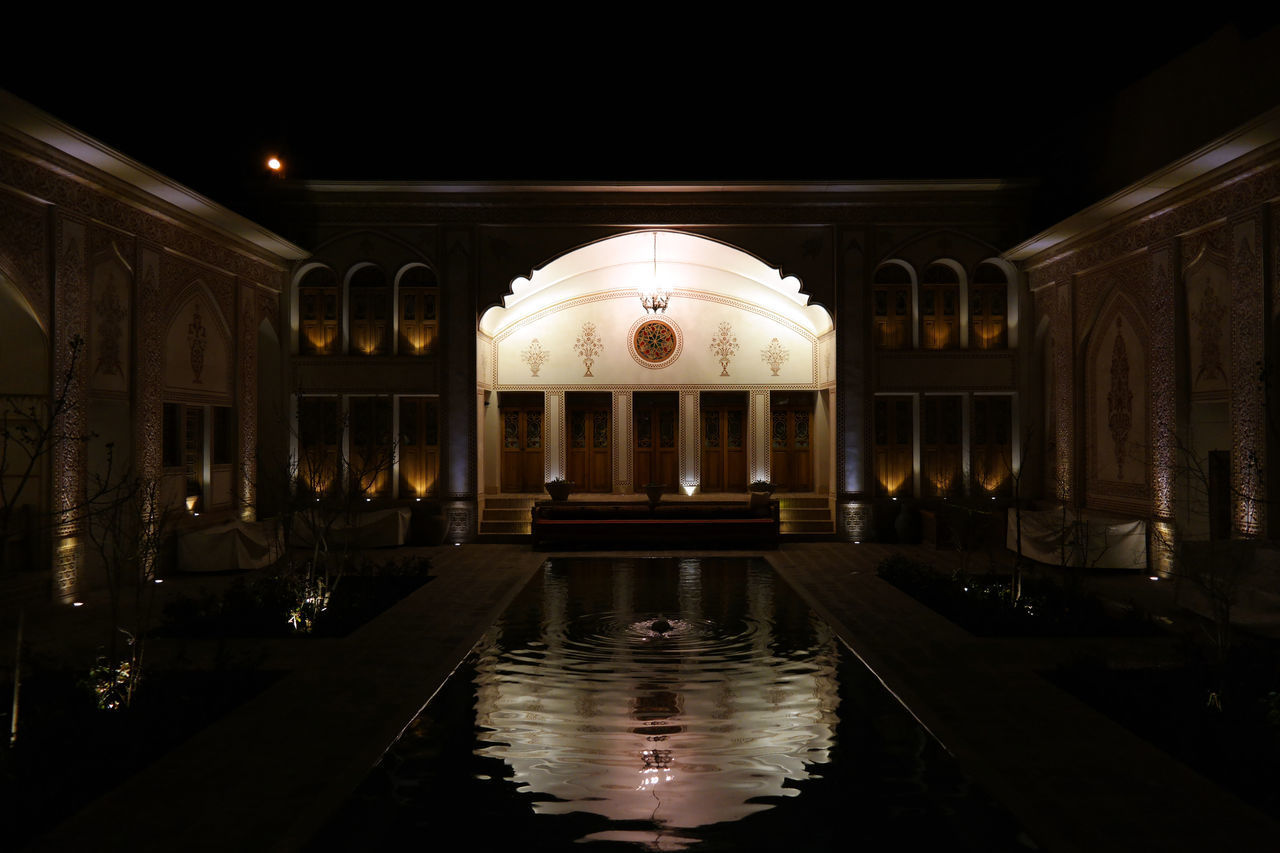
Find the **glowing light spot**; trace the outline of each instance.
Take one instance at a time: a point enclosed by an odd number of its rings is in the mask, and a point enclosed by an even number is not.
[[[283,162],[278,158],[272,155],[266,162],[267,168],[274,172],[279,172],[283,167]]]

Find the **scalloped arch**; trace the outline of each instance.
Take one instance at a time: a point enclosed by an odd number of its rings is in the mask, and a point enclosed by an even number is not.
[[[819,304],[810,304],[798,278],[784,275],[749,252],[707,237],[674,231],[646,230],[604,238],[564,253],[527,275],[514,278],[501,306],[490,307],[480,318],[480,331],[495,337],[524,318],[553,307],[609,292],[632,291],[655,278],[674,292],[673,304],[679,300],[681,291],[708,295],[754,305],[792,322],[816,338],[832,330],[832,316]]]

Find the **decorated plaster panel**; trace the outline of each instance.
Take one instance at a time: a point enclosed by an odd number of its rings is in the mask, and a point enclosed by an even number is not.
[[[558,305],[515,324],[495,337],[496,358],[490,376],[496,387],[532,385],[620,387],[654,385],[665,387],[756,384],[788,387],[816,385],[820,381],[819,339],[777,317],[760,312],[757,307],[678,291],[665,315],[645,315],[633,294],[601,294]],[[767,350],[779,356],[771,361],[762,357]],[[487,368],[482,350],[480,366]]]
[[[162,334],[163,330],[162,300],[160,289],[160,257],[157,249],[145,248],[140,253],[137,299],[136,375],[139,391],[134,409],[135,440],[135,459],[139,460],[139,474],[146,479],[158,479],[162,474],[163,368]]]
[[[1193,396],[1218,396],[1230,391],[1231,313],[1229,306],[1231,299],[1231,285],[1226,255],[1212,248],[1207,240],[1201,240],[1194,257],[1186,266],[1184,273],[1185,304],[1188,355],[1186,385]]]
[[[1176,421],[1177,379],[1175,347],[1177,300],[1174,285],[1175,248],[1170,240],[1151,251],[1151,311],[1149,316],[1151,333],[1149,377],[1152,387],[1149,443],[1152,449],[1152,512],[1159,517],[1171,518],[1174,512],[1177,448],[1173,428]]]
[[[69,400],[83,400],[87,385],[89,356],[82,349],[76,353],[69,344],[76,337],[83,339],[88,313],[85,263],[86,229],[82,223],[60,218],[57,224],[56,247],[55,315],[53,334],[53,375],[59,379],[68,377],[66,392]],[[81,524],[73,510],[84,493],[86,473],[86,451],[83,441],[57,442],[52,451],[51,506],[55,512],[54,525],[55,553],[53,576],[55,595],[60,601],[70,601],[76,596],[80,584],[79,571],[82,549],[79,539]],[[70,435],[84,435],[87,431],[85,412],[87,407],[76,405],[67,410],[63,430]]]
[[[187,257],[196,258],[216,268],[250,280],[279,286],[284,265],[246,252],[246,246],[212,239],[199,230],[185,226],[170,218],[157,216],[81,179],[69,175],[29,156],[12,151],[0,151],[0,182],[80,216],[99,222],[109,222],[121,231],[156,245],[164,246]]]
[[[1231,346],[1231,394],[1233,529],[1242,536],[1258,536],[1265,528],[1266,503],[1262,477],[1266,464],[1265,404],[1262,370],[1265,354],[1264,284],[1262,274],[1262,230],[1260,216],[1253,215],[1234,223],[1231,232],[1232,295],[1231,308],[1232,337]]]
[[[99,253],[93,265],[90,278],[90,318],[87,338],[91,389],[96,392],[123,394],[128,392],[132,367],[131,348],[131,330],[133,278],[132,272],[114,244]]]
[[[1054,368],[1056,379],[1054,405],[1056,409],[1056,459],[1052,475],[1055,485],[1055,495],[1058,500],[1068,503],[1074,503],[1076,478],[1072,474],[1075,470],[1075,415],[1076,411],[1074,347],[1070,344],[1074,339],[1074,328],[1071,307],[1071,287],[1067,284],[1060,284],[1051,292],[1058,303],[1051,320],[1051,336],[1055,343]]]
[[[256,503],[255,478],[258,426],[257,422],[258,406],[258,317],[255,290],[249,286],[242,286],[240,292],[239,348],[235,358],[240,371],[236,411],[239,429],[239,462],[235,480],[239,486],[239,503],[242,520],[249,521],[253,520]]]
[[[1270,163],[1238,168],[1224,173],[1213,187],[1190,194],[1156,214],[1136,222],[1121,224],[1102,236],[1050,257],[1035,260],[1031,278],[1035,283],[1068,280],[1073,273],[1092,268],[1129,253],[1140,251],[1159,242],[1191,233],[1222,220],[1233,212],[1252,209],[1280,196],[1280,164]]]
[[[612,458],[614,491],[627,493],[633,490],[633,427],[633,400],[632,393],[628,391],[617,391],[612,396],[612,422],[614,426],[615,439],[612,443]]]
[[[1145,321],[1132,301],[1124,295],[1114,294],[1105,305],[1091,334],[1085,362],[1087,484],[1089,505],[1100,508],[1142,510],[1150,494],[1149,464],[1149,419],[1147,331]]]
[[[205,288],[198,282],[193,282],[175,302],[175,308],[169,313],[167,329],[164,334],[163,365],[163,383],[167,392],[176,393],[191,399],[229,399],[233,393],[234,375],[232,371],[233,345],[227,324]]]
[[[47,224],[45,209],[0,191],[0,272],[10,277],[24,297],[44,329],[49,329],[48,305]]]

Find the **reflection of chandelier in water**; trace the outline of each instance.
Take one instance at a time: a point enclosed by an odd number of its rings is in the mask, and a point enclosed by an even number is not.
[[[658,279],[656,260],[657,246],[657,234],[656,230],[653,234],[653,270],[651,280],[647,287],[643,286],[638,289],[638,294],[642,305],[647,313],[665,313],[670,296],[670,291],[659,284]]]

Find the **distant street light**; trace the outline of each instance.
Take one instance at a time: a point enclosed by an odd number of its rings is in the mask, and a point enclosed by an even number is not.
[[[266,162],[267,168],[278,175],[283,175],[283,162],[278,158],[272,155]]]

